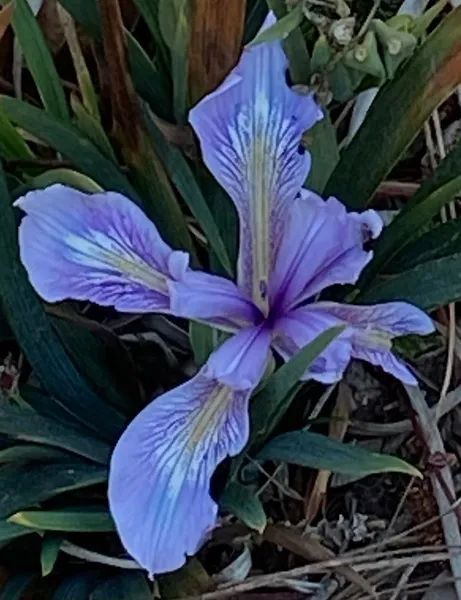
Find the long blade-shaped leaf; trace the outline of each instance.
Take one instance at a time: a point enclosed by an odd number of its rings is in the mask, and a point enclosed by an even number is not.
[[[66,98],[50,52],[43,34],[27,0],[15,0],[15,9],[12,22],[15,33],[18,39],[25,57],[28,67],[31,72],[40,94],[42,101],[48,112],[65,121],[70,119]]]
[[[383,472],[400,472],[419,476],[419,472],[412,466],[397,457],[371,452],[357,446],[342,443],[327,437],[308,431],[297,431],[284,434],[275,438],[265,446],[257,456],[258,460],[276,460],[319,469],[324,469],[329,471],[353,475],[364,475]]]

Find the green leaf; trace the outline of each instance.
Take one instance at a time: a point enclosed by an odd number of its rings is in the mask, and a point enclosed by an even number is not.
[[[27,0],[16,0],[12,23],[15,33],[23,51],[28,67],[31,72],[46,110],[52,115],[65,121],[70,120],[66,98],[50,52],[43,34]]]
[[[163,37],[171,52],[171,67],[173,83],[173,103],[176,120],[179,124],[185,124],[188,106],[188,53],[190,33],[190,5],[189,0],[159,0],[158,15],[159,13],[159,27]]]
[[[295,84],[308,84],[310,72],[310,59],[303,36],[299,27],[294,28],[282,43],[289,60],[291,80]],[[278,19],[282,19],[287,13],[287,5],[285,0],[266,0],[270,9],[273,10]]]
[[[161,598],[165,600],[183,598],[191,596],[199,596],[211,588],[213,583],[211,578],[200,562],[196,557],[192,557],[182,568],[171,573],[164,574],[158,577],[158,583]]]
[[[146,110],[145,115],[152,142],[159,157],[172,181],[190,210],[202,229],[212,249],[228,275],[233,276],[233,269],[223,241],[211,211],[189,165],[179,149],[168,143],[154,121],[150,113]]]
[[[387,279],[381,283],[377,283],[360,295],[360,303],[369,304],[398,300],[406,301],[428,311],[440,306],[444,306],[461,298],[461,252],[453,255],[433,260],[420,264],[412,269],[405,271],[394,277]]]
[[[57,559],[59,554],[60,547],[62,543],[62,537],[53,535],[47,535],[43,538],[40,558],[41,564],[42,573],[42,577],[49,575],[53,570]]]
[[[6,96],[0,96],[0,108],[4,109],[12,120],[24,129],[46,143],[59,152],[66,158],[72,161],[77,168],[104,188],[120,192],[139,204],[141,204],[140,198],[125,176],[113,162],[105,157],[97,148],[72,125],[63,123],[49,115],[45,112],[26,103]]]
[[[49,499],[64,492],[82,488],[105,482],[107,478],[107,469],[101,466],[93,465],[77,459],[73,459],[66,462],[58,462],[54,464],[36,464],[32,470],[28,465],[6,465],[0,466],[0,488],[8,492],[3,494],[0,498],[0,518],[6,518],[19,511]]]
[[[8,519],[8,522],[27,527],[44,531],[83,532],[93,533],[98,532],[110,532],[115,531],[115,525],[107,509],[100,507],[79,507],[77,508],[67,508],[55,510],[29,510],[17,512]]]
[[[0,156],[6,159],[29,159],[34,157],[33,153],[29,148],[21,136],[2,110],[0,110]]]
[[[461,219],[455,219],[438,225],[424,234],[413,242],[404,247],[404,249],[387,264],[384,270],[386,274],[397,274],[403,271],[408,270],[418,265],[432,260],[449,256],[461,252]]]
[[[105,132],[99,120],[92,115],[85,107],[76,96],[71,96],[71,105],[76,118],[76,126],[83,134],[90,141],[109,159],[116,164],[116,158],[115,153]]]
[[[250,47],[263,43],[267,43],[284,39],[300,25],[303,19],[303,10],[302,3],[298,3],[294,9],[288,12],[274,23],[273,25],[257,34],[249,46]]]
[[[23,462],[27,463],[37,461],[48,461],[54,458],[69,458],[68,454],[50,447],[36,444],[26,444],[22,445],[16,445],[0,450],[0,463],[19,463]]]
[[[22,573],[9,578],[4,586],[0,592],[0,600],[20,600],[23,596],[29,586],[36,577],[36,575],[31,573]]]
[[[306,188],[321,194],[326,184],[331,173],[339,160],[339,150],[336,137],[336,133],[329,116],[328,112],[324,110],[324,118],[313,126],[304,137],[306,141],[306,145],[311,155],[312,164],[310,172],[305,184]]]
[[[397,457],[371,452],[357,446],[352,446],[309,431],[296,431],[283,434],[274,438],[258,453],[257,460],[268,460],[281,461],[307,467],[350,475],[357,475],[364,476],[375,473],[390,472],[398,472],[420,477],[419,471],[415,468]]]
[[[436,189],[423,199],[403,210],[392,222],[377,241],[374,250],[373,260],[364,272],[357,286],[361,289],[368,285],[371,280],[404,249],[406,245],[416,238],[421,231],[441,209],[444,205],[451,201],[461,188],[461,175]]]
[[[326,195],[333,195],[341,199],[349,208],[358,209],[363,208],[371,199],[376,189],[414,139],[431,113],[449,96],[461,81],[459,32],[461,27],[461,7],[453,10],[398,72],[393,80],[382,89],[373,103],[363,124],[350,144],[343,152],[341,158],[326,187]]]
[[[189,328],[189,336],[194,356],[194,361],[198,368],[199,367],[203,366],[212,352],[213,352],[217,345],[217,331],[211,326],[193,321],[190,321]]]
[[[262,533],[267,525],[267,520],[265,512],[261,502],[256,494],[254,489],[232,480],[225,488],[219,499],[219,506],[222,511],[230,512],[250,528]]]
[[[90,600],[152,600],[152,595],[145,576],[140,573],[125,573],[107,581],[97,587],[90,596]]]
[[[0,543],[7,542],[10,540],[26,535],[28,535],[35,532],[29,528],[25,528],[19,525],[5,521],[0,521]]]
[[[137,40],[127,31],[125,31],[129,61],[135,87],[138,92],[150,105],[155,114],[164,119],[171,120],[172,116],[171,112],[171,82],[167,79],[165,74],[156,71],[152,62]],[[101,32],[99,6],[96,0],[86,0],[82,2],[78,0],[60,0],[60,2],[73,17],[87,32],[94,39],[101,41]]]
[[[31,179],[25,184],[14,190],[13,194],[15,199],[33,189],[43,189],[53,184],[60,183],[88,193],[98,193],[104,191],[102,187],[97,184],[90,178],[78,172],[71,169],[61,168],[46,171]]]
[[[264,386],[253,398],[250,411],[251,423],[251,430],[249,448],[253,449],[261,446],[273,430],[288,407],[298,389],[298,383],[308,367],[345,328],[341,326],[332,328],[320,334],[309,344],[302,349],[291,359],[268,378]]]
[[[0,166],[0,302],[8,322],[28,360],[46,389],[77,421],[98,432],[102,436],[113,440],[118,438],[125,424],[125,418],[99,398],[95,392],[88,386],[72,363],[51,325],[41,303],[32,288],[19,258],[16,221],[9,200],[9,196]]]
[[[92,591],[98,583],[98,576],[95,572],[85,573],[81,573],[67,578],[60,584],[53,595],[52,600],[88,600]]]
[[[109,445],[93,437],[81,430],[77,430],[25,409],[3,403],[0,409],[0,433],[12,439],[59,448],[88,459],[102,465],[108,465],[111,449]]]
[[[134,4],[135,4],[147,25],[153,37],[155,45],[155,58],[157,63],[160,63],[160,70],[163,72],[169,72],[169,52],[164,40],[160,29],[159,16],[159,0],[134,0]]]

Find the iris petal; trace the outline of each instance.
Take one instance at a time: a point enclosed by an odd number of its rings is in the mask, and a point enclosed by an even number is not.
[[[125,548],[145,569],[154,574],[175,570],[184,564],[186,557],[195,553],[216,524],[217,506],[209,494],[210,479],[217,465],[227,456],[239,453],[248,439],[248,399],[251,392],[238,392],[199,373],[195,378],[156,399],[134,419],[118,442],[111,460],[109,479],[109,500],[111,512]]]
[[[238,266],[238,281],[248,295],[266,313],[268,305],[267,291],[270,271],[273,266],[274,253],[279,244],[282,233],[284,212],[305,181],[310,167],[310,156],[308,152],[298,152],[302,133],[314,125],[323,116],[312,96],[300,95],[292,91],[285,82],[288,63],[280,42],[276,41],[255,46],[245,50],[238,65],[217,90],[203,99],[190,113],[190,121],[200,140],[204,160],[211,172],[230,195],[238,210],[240,221],[240,244]]]
[[[303,190],[288,210],[285,233],[277,256],[276,263],[270,286],[270,295],[273,303],[277,304],[281,310],[286,310],[313,296],[329,286],[336,284],[354,283],[358,278],[362,270],[372,257],[372,253],[363,250],[364,242],[379,235],[383,225],[380,218],[372,209],[361,213],[348,213],[342,204],[334,198],[330,198],[326,201],[310,191]]]
[[[206,371],[208,375],[236,389],[244,390],[256,387],[259,383],[263,376],[270,356],[270,349],[272,338],[272,332],[263,324],[258,326],[250,327],[243,329],[231,338],[225,341],[210,357],[206,366]]]
[[[19,236],[21,259],[36,290],[46,301],[55,302],[69,298],[81,300],[89,300],[105,306],[113,306],[121,311],[132,312],[169,311],[169,293],[167,283],[169,279],[181,277],[188,267],[188,256],[185,252],[174,251],[163,241],[154,225],[138,207],[127,198],[117,193],[111,192],[90,195],[62,185],[54,185],[42,190],[34,191],[17,200],[15,205],[27,213],[20,225]]]

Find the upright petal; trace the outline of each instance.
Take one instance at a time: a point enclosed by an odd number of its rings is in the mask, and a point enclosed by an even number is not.
[[[181,278],[188,266],[188,256],[185,252],[174,251],[163,241],[154,225],[138,207],[124,196],[114,192],[90,195],[62,185],[54,185],[45,189],[31,192],[14,203],[26,213],[19,228],[19,236],[21,259],[36,290],[46,301],[55,302],[70,298],[81,300],[89,300],[104,306],[113,306],[120,311],[133,312],[169,311],[168,280]]]
[[[382,220],[373,210],[368,210],[363,213],[347,213],[345,207],[336,198],[330,198],[326,201],[310,191],[304,190],[289,207],[285,231],[277,256],[275,268],[270,284],[271,303],[276,306],[279,313],[294,307],[329,286],[336,284],[355,283],[362,270],[372,257],[372,253],[363,250],[363,243],[369,239],[377,237],[382,229]]]
[[[190,114],[190,121],[200,140],[204,161],[217,180],[227,191],[236,205],[240,220],[240,246],[238,266],[238,282],[259,307],[266,313],[268,305],[267,291],[269,275],[280,239],[284,212],[305,181],[310,167],[310,155],[300,149],[301,135],[323,116],[311,95],[300,95],[292,91],[286,83],[287,62],[280,41],[250,47],[244,51],[239,63],[217,90],[200,101]]]
[[[231,338],[227,340],[210,356],[205,369],[206,374],[235,389],[242,390],[254,388],[258,385],[264,374],[270,357],[270,348],[272,340],[272,332],[264,323],[260,325],[243,329]]]
[[[195,554],[216,522],[217,506],[210,495],[210,479],[217,465],[228,455],[234,455],[241,451],[248,438],[248,400],[250,392],[238,392],[199,373],[194,379],[156,399],[134,419],[120,439],[112,456],[109,477],[109,504],[121,539],[128,552],[152,575],[174,570],[183,565],[187,555]]]
[[[407,384],[416,384],[416,380],[405,365],[391,353],[392,339],[399,336],[411,334],[426,335],[434,331],[434,326],[430,317],[417,307],[404,302],[392,302],[369,306],[337,304],[330,302],[319,302],[312,306],[312,311],[332,318],[336,318],[342,323],[349,325],[348,330],[351,341],[351,355],[356,358],[361,359],[381,368]]]

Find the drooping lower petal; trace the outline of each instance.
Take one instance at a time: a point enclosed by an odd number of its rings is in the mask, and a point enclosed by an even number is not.
[[[239,63],[217,90],[200,101],[190,113],[190,121],[200,140],[204,160],[210,170],[232,198],[238,210],[240,221],[240,246],[238,268],[238,281],[245,291],[264,312],[269,304],[267,295],[269,274],[273,264],[274,253],[280,241],[284,213],[306,179],[310,165],[310,155],[300,150],[301,135],[323,116],[311,95],[300,95],[292,91],[286,83],[287,61],[280,40],[245,49]],[[270,16],[265,26],[274,18]]]
[[[169,283],[171,310],[175,315],[187,318],[204,320],[223,327],[234,328],[251,325],[261,317],[260,312],[247,295],[230,280],[203,272],[190,270],[178,281]]]
[[[309,305],[289,312],[277,321],[275,326],[274,347],[281,356],[287,361],[291,358],[323,332],[331,328],[343,324],[339,318],[326,312],[311,310],[314,305]],[[332,383],[340,380],[350,360],[352,350],[350,336],[346,330],[338,336],[310,366],[302,379],[314,379],[323,383]]]
[[[372,257],[372,253],[363,249],[364,242],[378,236],[382,228],[382,220],[373,210],[368,210],[363,213],[348,213],[343,205],[333,197],[325,201],[311,191],[303,190],[287,211],[287,217],[283,239],[277,255],[275,268],[270,283],[270,297],[280,310],[287,310],[318,293],[327,287],[336,284],[355,283],[362,270]]]
[[[199,373],[195,378],[156,399],[134,419],[120,439],[112,456],[109,477],[109,500],[111,512],[121,539],[128,552],[152,575],[175,570],[183,565],[187,555],[194,555],[216,523],[217,506],[210,494],[210,479],[217,465],[227,456],[239,453],[248,439],[248,401],[250,392],[238,392]]]
[[[364,360],[383,369],[405,383],[410,384],[415,384],[416,380],[405,365],[391,352],[392,340],[395,337],[412,334],[426,335],[434,332],[434,326],[430,317],[420,309],[410,304],[403,302],[392,302],[369,306],[339,304],[331,302],[320,302],[312,305],[312,312],[317,312],[330,318],[337,318],[340,322],[349,325],[348,330],[351,340],[351,353],[352,357]]]
[[[62,185],[54,185],[42,190],[36,190],[17,200],[15,205],[27,213],[20,224],[19,235],[21,259],[36,290],[46,301],[55,302],[70,298],[91,301],[106,306],[113,306],[120,311],[131,312],[169,311],[169,295],[167,281],[182,277],[188,266],[188,256],[185,252],[174,251],[163,241],[154,225],[136,205],[124,196],[113,192],[90,195]]]
[[[270,348],[272,340],[272,333],[266,324],[243,329],[231,338],[225,341],[209,358],[205,370],[208,376],[216,379],[227,385],[239,390],[246,390],[256,387],[262,379],[270,357]]]

